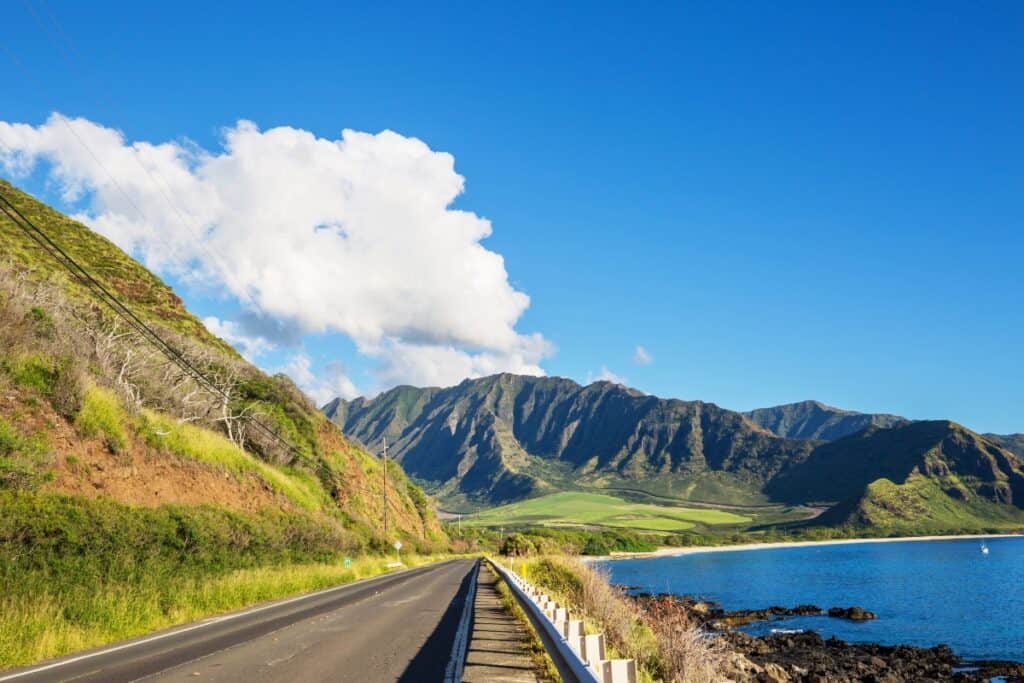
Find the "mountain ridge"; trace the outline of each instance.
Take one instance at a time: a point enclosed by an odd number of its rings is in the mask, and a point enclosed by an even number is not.
[[[889,427],[908,422],[906,418],[890,414],[874,413],[865,413],[837,408],[815,400],[806,400],[798,402],[762,408],[744,412],[745,416],[779,436],[798,439],[833,440],[844,437],[871,426]]]
[[[978,528],[988,516],[1013,520],[1024,505],[1021,459],[1000,445],[949,420],[914,421],[888,414],[860,414],[809,401],[740,414],[706,402],[659,398],[608,381],[581,385],[567,378],[521,376],[503,373],[444,388],[401,386],[370,399],[336,400],[324,406],[325,413],[352,437],[377,450],[387,438],[389,450],[410,474],[445,501],[470,501],[487,507],[561,490],[633,489],[682,501],[690,499],[726,504],[774,502],[794,505],[820,502],[834,506],[823,522],[846,525],[884,518],[896,526],[912,524],[912,514],[887,518],[877,512],[885,496],[919,496],[929,504],[911,508],[921,524],[937,524],[930,514]],[[790,439],[775,432],[804,436]]]

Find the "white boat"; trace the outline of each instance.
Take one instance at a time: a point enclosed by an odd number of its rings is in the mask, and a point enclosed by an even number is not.
[[[989,549],[987,545],[983,542],[982,542],[980,546],[981,553],[985,555],[989,555]]]

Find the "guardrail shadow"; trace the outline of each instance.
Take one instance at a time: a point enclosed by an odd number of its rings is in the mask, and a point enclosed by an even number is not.
[[[468,568],[455,597],[451,602],[433,632],[399,678],[399,683],[422,683],[430,681],[441,681],[445,679],[446,668],[452,652],[452,647],[475,567],[475,563]]]

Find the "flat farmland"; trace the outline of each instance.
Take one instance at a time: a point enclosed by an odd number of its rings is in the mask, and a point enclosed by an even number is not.
[[[675,532],[692,528],[698,524],[707,526],[745,524],[753,518],[723,510],[695,508],[632,502],[611,495],[582,492],[561,492],[485,510],[464,519],[463,524],[489,527],[530,525],[553,526],[588,525],[630,529],[641,531]]]

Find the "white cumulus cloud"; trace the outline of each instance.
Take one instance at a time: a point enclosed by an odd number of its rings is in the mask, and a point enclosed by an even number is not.
[[[319,374],[313,373],[312,362],[308,355],[300,352],[293,355],[281,370],[292,378],[301,389],[313,399],[318,407],[322,406],[334,398],[339,397],[349,400],[358,397],[362,393],[347,375],[344,366],[340,363],[335,362],[328,365],[325,373]]]
[[[222,320],[213,316],[203,317],[203,323],[210,332],[229,343],[250,362],[254,362],[264,353],[274,348],[272,344],[262,337],[249,335],[238,323],[228,320]]]
[[[87,120],[54,114],[42,125],[0,122],[0,166],[15,176],[31,173],[41,162],[66,202],[83,202],[78,218],[143,260],[149,268],[189,280],[234,298],[248,308],[249,321],[216,321],[216,332],[255,357],[270,343],[253,335],[253,320],[263,329],[344,334],[377,363],[381,382],[453,383],[464,377],[502,371],[543,374],[540,362],[554,350],[540,334],[521,334],[515,326],[531,301],[510,284],[502,257],[480,243],[492,233],[489,220],[451,206],[465,185],[450,154],[432,150],[422,141],[390,131],[372,134],[345,129],[337,139],[324,138],[291,126],[262,130],[246,120],[224,130],[220,149],[210,152],[188,142],[128,142],[120,131]]]
[[[633,359],[636,364],[641,365],[650,365],[654,360],[653,355],[644,347],[639,345],[634,349]]]
[[[596,374],[588,371],[587,380],[587,384],[597,381],[606,381],[626,386],[628,382],[627,378],[617,374],[608,369],[606,366],[602,366],[599,372]]]

